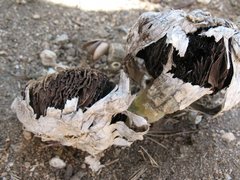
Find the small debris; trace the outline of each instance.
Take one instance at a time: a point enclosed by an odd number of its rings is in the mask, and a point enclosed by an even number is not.
[[[60,34],[62,35],[58,35],[55,40],[55,42],[60,44],[63,43],[61,44],[68,42],[69,40],[69,38],[67,34]]]
[[[23,133],[24,140],[25,139],[28,141],[32,139],[33,134],[31,132],[27,131],[24,130]]]
[[[36,20],[37,20],[41,18],[42,17],[38,14],[35,14],[31,17]]]
[[[55,25],[59,24],[59,21],[58,20],[54,20],[53,22]]]
[[[205,5],[210,3],[212,1],[210,0],[197,0],[198,3],[205,4]]]
[[[192,124],[198,124],[202,121],[203,117],[202,115],[199,115],[199,113],[194,111],[193,111],[189,112],[189,113],[188,117]]]
[[[31,163],[29,162],[25,162],[24,165],[26,169],[29,169],[31,165]]]
[[[140,179],[141,176],[146,172],[147,168],[144,166],[140,168],[135,172],[134,171],[134,175],[133,173],[130,178],[127,179],[131,180],[136,180]]]
[[[5,56],[9,54],[6,52],[7,51],[2,50],[0,52],[0,56]]]
[[[45,49],[46,50],[43,50],[40,54],[41,61],[43,65],[48,66],[52,66],[52,67],[56,66],[57,62],[56,64],[57,55],[53,51]]]
[[[114,61],[116,62],[112,62],[110,66],[110,69],[113,71],[119,71],[121,68],[121,64],[122,63],[118,62]]]
[[[100,58],[104,55],[108,54],[109,47],[109,43],[103,40],[92,40],[90,41],[89,41],[83,44],[82,48],[88,52],[88,54],[92,56],[92,60],[94,60],[94,61],[99,59]]]
[[[236,138],[233,133],[229,132],[228,133],[224,133],[222,136],[223,140],[229,143],[235,140]]]
[[[66,164],[63,160],[56,156],[57,157],[52,158],[49,162],[50,166],[55,167],[53,168],[61,169],[65,167],[66,165]]]
[[[107,42],[101,42],[97,48],[95,50],[93,56],[93,60],[97,60],[103,55],[107,54],[108,53],[109,45]]]
[[[81,166],[82,169],[86,169],[86,164],[84,162]]]
[[[195,124],[198,124],[202,121],[203,117],[202,115],[197,115],[195,120]]]

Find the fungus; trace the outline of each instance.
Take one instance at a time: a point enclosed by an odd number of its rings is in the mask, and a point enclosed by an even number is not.
[[[42,77],[36,80],[32,80],[28,83],[22,96],[16,98],[12,104],[12,108],[16,113],[18,118],[27,131],[31,132],[45,141],[56,141],[66,146],[71,146],[87,152],[91,155],[85,158],[86,161],[94,171],[98,171],[102,166],[99,161],[102,155],[106,149],[113,145],[124,146],[130,146],[134,141],[143,139],[143,135],[147,133],[149,125],[145,119],[127,110],[135,96],[130,94],[129,80],[124,72],[121,73],[119,85],[115,86],[104,74],[96,70],[90,69],[85,69],[76,68],[72,69],[68,69]]]
[[[213,17],[207,12],[200,10],[195,10],[189,13],[179,10],[172,10],[163,12],[150,12],[142,14],[134,25],[130,30],[127,41],[127,55],[124,59],[125,70],[133,80],[135,80],[143,88],[129,109],[144,117],[148,118],[149,122],[157,121],[165,115],[184,109],[194,102],[193,107],[210,114],[217,114],[223,111],[228,110],[240,101],[240,84],[239,80],[240,72],[239,68],[240,48],[240,33],[236,26],[230,21]],[[226,90],[223,104],[213,109],[205,109],[198,104],[194,103],[206,95],[211,95],[219,92],[222,90]]]

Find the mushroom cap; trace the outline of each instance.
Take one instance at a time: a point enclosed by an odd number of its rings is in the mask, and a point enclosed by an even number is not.
[[[77,109],[81,108],[83,110],[90,106],[105,96],[113,90],[116,85],[110,81],[106,75],[97,70],[91,69],[71,68],[73,69],[68,69],[45,76],[38,79],[29,81],[26,87],[29,89],[30,104],[36,114],[38,119],[41,115],[45,116],[48,107],[53,107],[57,109],[63,110],[67,100],[70,100],[74,98],[78,98]]]
[[[16,112],[18,120],[22,123],[26,130],[40,137],[44,141],[56,141],[66,146],[71,146],[87,152],[92,156],[86,158],[86,162],[90,164],[90,168],[94,171],[98,171],[102,166],[99,161],[105,150],[113,145],[122,146],[130,146],[134,141],[143,139],[143,135],[147,133],[149,128],[148,122],[142,117],[141,117],[127,110],[136,96],[131,95],[129,79],[125,73],[121,71],[120,81],[118,86],[114,86],[102,72],[90,69],[82,69],[77,68],[66,70],[43,77],[37,80],[30,81],[25,89],[24,97],[17,97],[12,104],[11,109]]]
[[[195,10],[188,13],[182,10],[170,10],[162,12],[149,12],[142,14],[130,30],[127,39],[127,55],[124,59],[124,68],[131,78],[141,85],[142,87],[147,89],[146,93],[151,107],[167,114],[184,109],[205,95],[214,94],[226,88],[225,100],[218,112],[229,109],[238,103],[240,100],[236,100],[230,105],[229,101],[231,100],[229,93],[233,96],[235,95],[239,96],[240,86],[237,79],[239,75],[238,69],[240,44],[239,37],[239,31],[236,26],[230,21],[223,19],[214,17],[208,12],[200,10]],[[232,91],[234,88],[239,90]]]

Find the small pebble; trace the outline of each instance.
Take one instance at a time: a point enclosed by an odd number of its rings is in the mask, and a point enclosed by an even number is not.
[[[86,164],[84,162],[81,166],[82,169],[86,169]]]
[[[191,123],[196,124],[198,124],[202,121],[203,117],[202,115],[198,115],[198,113],[196,112],[189,112],[188,116],[188,120],[189,119]]]
[[[54,20],[53,23],[57,25],[58,23],[59,25],[59,21],[58,20]]]
[[[36,20],[41,18],[39,14],[35,14],[31,17],[34,19],[36,19]]]
[[[58,157],[56,157],[52,158],[49,162],[50,166],[55,167],[53,168],[61,169],[65,167],[66,165],[66,164],[63,160]]]
[[[236,138],[233,133],[229,132],[228,133],[224,133],[222,136],[223,140],[229,143],[230,142],[235,140]]]
[[[8,165],[10,167],[12,167],[14,164],[14,162],[9,162]]]
[[[56,53],[50,50],[45,49],[45,50],[40,53],[40,56],[42,64],[46,66],[54,66],[56,65],[56,61],[57,57]]]
[[[28,131],[23,131],[23,135],[24,139],[28,140],[28,141],[32,139],[32,133]]]
[[[58,35],[55,40],[56,43],[64,43],[68,42],[69,38],[67,34],[60,34],[62,35]]]
[[[25,162],[24,165],[26,169],[30,168],[31,165],[30,162]]]
[[[202,115],[197,115],[195,119],[195,124],[198,124],[202,121],[203,117]]]
[[[5,51],[0,51],[0,56],[5,56],[9,54]]]
[[[210,3],[212,1],[210,0],[197,0],[198,3],[205,4],[205,5]]]

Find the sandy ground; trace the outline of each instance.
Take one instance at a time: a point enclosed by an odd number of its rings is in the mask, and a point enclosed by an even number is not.
[[[187,114],[178,117],[170,116],[153,125],[149,133],[143,141],[136,142],[129,148],[113,147],[106,152],[102,162],[105,166],[99,173],[92,173],[84,162],[85,152],[75,149],[41,141],[35,137],[30,140],[23,139],[22,126],[10,108],[13,99],[20,94],[23,87],[28,80],[46,74],[48,68],[42,65],[39,55],[42,50],[50,49],[58,55],[57,61],[69,66],[78,66],[89,63],[93,67],[104,71],[114,82],[118,79],[119,73],[111,69],[105,57],[93,64],[89,61],[86,53],[81,47],[84,42],[93,39],[106,39],[110,42],[125,43],[127,30],[131,27],[141,13],[148,11],[158,11],[171,8],[181,8],[187,10],[199,8],[209,10],[213,15],[230,19],[236,23],[240,22],[240,0],[213,0],[206,5],[190,0],[182,1],[178,0],[174,1],[168,0],[157,1],[153,4],[142,1],[118,1],[114,3],[102,0],[101,5],[91,6],[80,1],[81,5],[71,1],[71,6],[44,1],[30,0],[25,4],[19,4],[12,0],[0,0],[0,179],[52,179],[69,179],[73,180],[80,179],[167,179],[240,179],[240,125],[239,121],[240,109],[236,108],[217,118],[206,117],[197,127],[191,123]],[[56,169],[49,166],[49,160],[58,155],[67,165],[62,169]],[[229,143],[221,137],[228,132],[233,133],[236,139]],[[63,43],[56,43],[56,37],[63,34],[67,35],[68,39]]]

